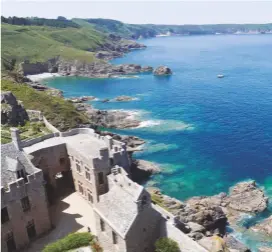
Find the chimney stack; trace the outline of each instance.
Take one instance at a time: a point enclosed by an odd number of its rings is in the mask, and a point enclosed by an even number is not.
[[[22,144],[20,136],[20,132],[19,129],[15,128],[10,128],[12,141],[15,145],[17,149],[18,150],[22,150]]]

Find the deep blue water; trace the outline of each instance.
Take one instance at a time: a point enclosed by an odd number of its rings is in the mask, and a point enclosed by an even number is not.
[[[147,183],[160,188],[169,195],[183,200],[191,196],[204,195],[212,195],[223,191],[227,192],[230,186],[241,180],[254,179],[265,188],[268,195],[272,196],[272,39],[272,35],[223,35],[218,36],[165,37],[141,41],[148,46],[146,50],[136,50],[119,59],[112,61],[116,63],[136,63],[155,67],[159,65],[168,65],[175,73],[170,77],[155,77],[151,74],[138,75],[140,78],[114,79],[94,79],[70,77],[64,77],[47,80],[47,84],[63,90],[66,97],[86,95],[93,95],[100,99],[107,98],[113,98],[120,95],[128,95],[140,99],[130,102],[118,102],[103,103],[98,101],[92,103],[95,107],[103,109],[115,109],[136,110],[141,112],[141,117],[149,127],[115,131],[120,133],[136,135],[147,140],[145,152],[138,153],[136,157],[156,162],[161,165],[163,172],[155,176]],[[224,74],[226,78],[218,79],[216,74]]]

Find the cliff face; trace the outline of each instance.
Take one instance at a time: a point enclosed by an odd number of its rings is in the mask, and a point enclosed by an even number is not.
[[[106,62],[105,60],[109,60],[116,57],[122,57],[126,53],[127,53],[131,50],[145,48],[145,46],[134,41],[126,40],[121,38],[121,37],[110,34],[108,37],[110,42],[105,43],[96,49],[96,54],[97,60],[88,64],[84,61],[76,59],[74,60],[69,60],[61,58],[57,56],[45,62],[41,62],[31,63],[29,61],[25,61],[19,64],[19,68],[18,72],[22,73],[24,75],[28,75],[39,74],[44,72],[59,73],[63,75],[76,75],[92,77],[108,77],[115,74],[136,73],[141,71],[140,67],[136,65],[125,65],[121,67],[112,65]]]

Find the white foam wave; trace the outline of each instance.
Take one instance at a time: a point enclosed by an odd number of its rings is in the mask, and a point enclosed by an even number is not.
[[[60,74],[56,73],[40,73],[42,74],[29,75],[25,76],[28,78],[32,81],[38,81],[44,79],[56,77],[62,76]]]
[[[135,128],[142,128],[156,126],[161,124],[161,121],[157,120],[145,120],[147,121],[142,121],[138,127]]]

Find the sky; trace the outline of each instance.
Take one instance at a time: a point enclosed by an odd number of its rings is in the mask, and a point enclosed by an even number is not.
[[[6,16],[13,16],[28,17],[35,16],[49,18],[55,18],[58,16],[64,16],[67,18],[104,18],[120,20],[126,23],[139,24],[144,24],[148,23],[157,24],[198,24],[233,23],[272,23],[272,0],[268,1],[247,1],[243,0],[237,1],[225,1],[221,0],[207,1],[202,0],[196,1],[145,1],[141,0],[137,1],[128,0],[124,1],[116,1],[110,0],[106,1],[76,0],[71,1],[63,0],[54,1],[52,0],[1,0],[1,15]]]

